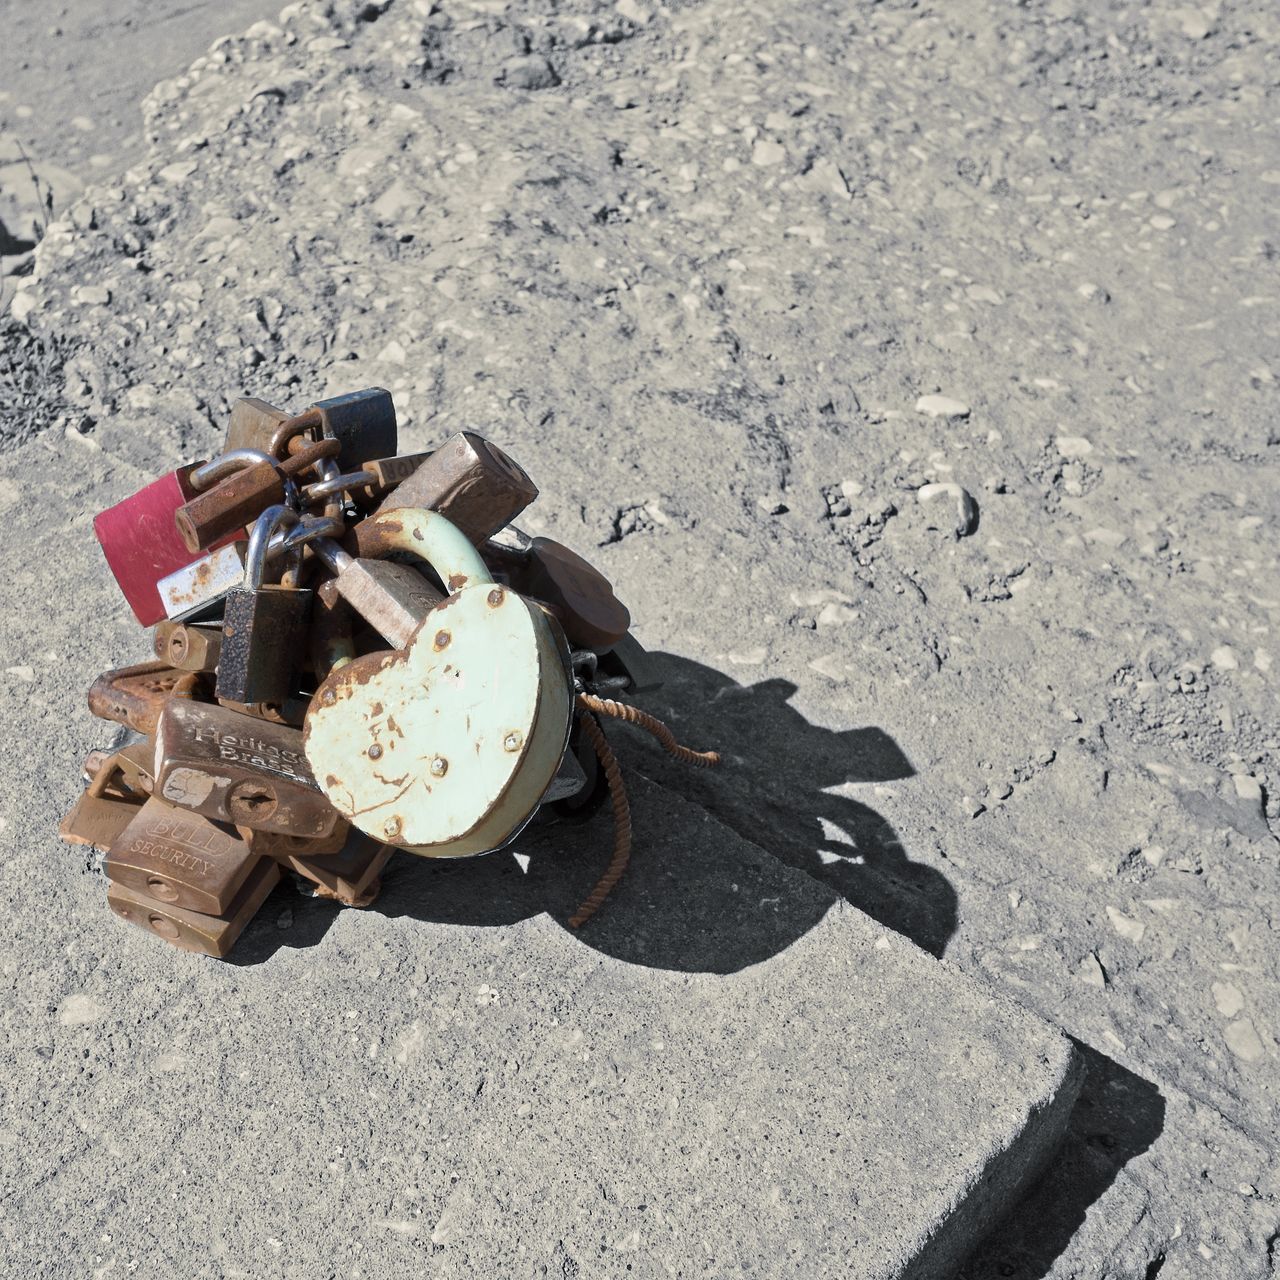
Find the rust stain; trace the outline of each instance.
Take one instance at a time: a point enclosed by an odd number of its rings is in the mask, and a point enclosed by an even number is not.
[[[449,575],[448,586],[451,593],[459,591],[467,585],[469,579],[467,575],[459,573]]]

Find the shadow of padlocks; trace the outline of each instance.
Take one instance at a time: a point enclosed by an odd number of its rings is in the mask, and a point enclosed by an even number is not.
[[[688,770],[666,758],[646,735],[614,722],[604,724],[628,785],[634,830],[633,854],[627,871],[597,916],[577,931],[566,923],[609,862],[613,836],[607,807],[582,824],[532,825],[510,850],[453,863],[397,854],[384,871],[381,894],[369,911],[449,928],[503,927],[546,913],[582,945],[629,963],[677,971],[730,973],[780,953],[817,924],[840,897],[937,955],[955,930],[956,895],[943,875],[909,859],[890,823],[868,806],[828,791],[841,783],[880,782],[911,777],[913,770],[894,740],[877,727],[833,731],[813,724],[788,703],[796,687],[781,679],[746,686],[714,668],[671,655],[651,653],[664,684],[638,701],[704,746],[721,748],[726,764],[707,774]],[[336,915],[332,904],[300,898],[286,883],[248,929],[229,959],[244,966],[263,962],[279,948],[309,947],[321,941]],[[688,801],[687,817],[673,819],[672,794]],[[726,839],[706,813],[750,843]],[[288,906],[293,922],[283,931],[274,922]],[[837,828],[844,838],[833,846],[829,836]]]

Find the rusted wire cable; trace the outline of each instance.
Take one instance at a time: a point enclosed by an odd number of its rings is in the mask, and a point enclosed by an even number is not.
[[[569,921],[571,927],[578,929],[594,915],[623,874],[629,861],[632,841],[632,831],[629,804],[619,765],[600,727],[589,711],[584,709],[580,712],[579,721],[581,729],[591,743],[606,777],[609,789],[614,819],[614,851],[607,869],[590,894]],[[579,705],[585,701],[583,695],[579,695]]]
[[[666,724],[650,714],[630,705],[580,692],[577,699],[579,705],[597,713],[620,719],[643,728],[655,737],[664,750],[675,759],[696,767],[714,767],[720,763],[720,755],[713,751],[697,751],[679,744]]]

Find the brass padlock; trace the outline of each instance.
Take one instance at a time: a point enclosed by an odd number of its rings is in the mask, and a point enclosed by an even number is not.
[[[298,525],[300,517],[290,507],[279,505],[268,508],[255,522],[250,540],[243,586],[230,592],[226,599],[222,633],[222,649],[217,672],[216,693],[219,698],[242,703],[280,703],[288,696],[311,608],[314,593],[296,586],[296,570],[291,569],[280,584],[267,584],[263,582],[269,541],[277,529]]]
[[[92,785],[101,765],[108,760],[113,761],[113,771],[102,792],[106,796],[142,804],[154,789],[154,743],[148,738],[139,738],[119,747],[93,750],[86,755],[81,769],[86,788]]]
[[[439,512],[464,532],[477,545],[508,524],[536,498],[538,490],[524,470],[500,448],[473,432],[461,432],[449,438],[382,500],[377,515],[400,509],[427,509]],[[374,529],[368,520],[356,526],[347,549],[361,556],[376,554],[365,545],[363,536]]]
[[[285,861],[293,857],[308,857],[325,856],[341,852],[347,843],[352,828],[345,820],[339,819],[332,832],[322,837],[308,838],[287,833],[262,831],[242,826],[237,828],[241,838],[247,841],[253,853],[274,858],[278,861]]]
[[[140,811],[148,797],[140,789],[136,791],[123,780],[126,769],[119,753],[110,753],[98,760],[92,778],[60,825],[59,837],[69,843],[109,849]]]
[[[177,669],[191,672],[212,673],[217,669],[222,643],[221,628],[193,625],[171,620],[157,624],[153,632],[153,649],[158,659]]]
[[[134,815],[128,825],[112,843],[103,867],[109,880],[164,903],[209,915],[219,915],[226,911],[259,858],[235,828],[176,807],[153,795]]]
[[[327,854],[295,852],[275,855],[279,863],[310,882],[315,888],[314,896],[332,899],[348,906],[368,906],[375,899],[382,869],[394,851],[390,846],[374,840],[360,830],[350,830],[340,849]]]
[[[156,793],[169,802],[219,821],[310,837],[327,836],[340,818],[321,790],[307,762],[300,731],[217,705],[171,700],[160,715],[156,733]]]
[[[177,948],[218,958],[225,957],[281,878],[280,868],[270,858],[260,858],[256,863],[228,909],[220,916],[201,913],[164,903],[120,884],[109,883],[107,897],[110,909],[127,922],[146,930]]]
[[[572,699],[567,650],[561,633],[544,610],[494,582],[475,549],[461,531],[436,512],[399,510],[374,517],[428,559],[452,593],[428,614],[403,652],[370,654],[338,667],[320,684],[307,715],[305,741],[309,761],[325,793],[344,817],[379,841],[431,857],[464,857],[498,848],[528,822],[558,770],[568,737]]]

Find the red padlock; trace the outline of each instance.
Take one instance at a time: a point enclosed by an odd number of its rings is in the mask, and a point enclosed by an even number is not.
[[[94,529],[110,568],[135,615],[142,626],[151,626],[168,616],[157,585],[160,580],[200,559],[206,552],[189,552],[175,524],[175,512],[199,493],[200,486],[192,482],[192,473],[210,465],[202,462],[184,466],[157,479],[123,501],[95,516]],[[212,545],[219,548],[245,536],[236,529]]]

